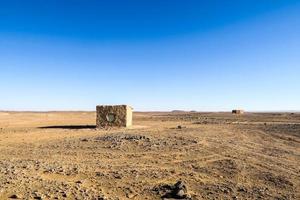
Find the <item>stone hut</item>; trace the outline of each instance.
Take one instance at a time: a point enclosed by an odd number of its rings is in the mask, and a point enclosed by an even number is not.
[[[96,122],[97,128],[114,127],[128,127],[132,125],[132,112],[133,108],[127,105],[98,105],[96,108],[96,116],[97,114]]]
[[[240,110],[236,109],[237,110],[232,110],[232,114],[244,114],[244,110]]]

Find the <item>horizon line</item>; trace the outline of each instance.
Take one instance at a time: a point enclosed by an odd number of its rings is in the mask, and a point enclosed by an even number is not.
[[[170,112],[177,113],[175,112],[194,113],[203,113],[207,112],[214,113],[220,113],[233,112],[231,111],[235,109],[229,110],[220,110],[216,111],[208,110],[185,110],[176,109],[172,110],[133,110],[133,112],[148,112],[152,113],[159,112],[166,112],[164,113]],[[0,114],[2,112],[22,112],[41,113],[60,112],[96,112],[96,110],[0,110]],[[300,110],[244,110],[246,114],[247,113],[289,113],[291,112],[300,113]]]

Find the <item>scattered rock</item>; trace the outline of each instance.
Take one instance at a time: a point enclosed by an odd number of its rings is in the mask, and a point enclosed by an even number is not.
[[[179,181],[173,185],[167,185],[169,184],[161,185],[158,187],[154,188],[154,192],[155,191],[159,194],[160,194],[163,199],[183,199],[190,200],[191,198],[192,197],[188,194],[186,185],[181,181]]]
[[[108,141],[112,142],[129,141],[134,141],[145,140],[149,140],[151,139],[143,135],[128,134],[124,133],[117,133],[119,134],[108,135],[100,137],[95,138],[96,141]]]
[[[278,188],[289,188],[293,187],[293,183],[290,182],[286,177],[282,176],[278,176],[273,174],[274,173],[267,172],[263,172],[259,174],[258,173],[258,177],[262,180],[263,180],[268,184],[270,184]]]
[[[185,129],[187,127],[185,126],[179,125],[178,124],[177,129]]]
[[[64,191],[62,194],[62,197],[66,198],[67,196],[67,195]]]
[[[126,197],[130,199],[134,198],[134,197],[138,195],[134,193],[126,193]]]

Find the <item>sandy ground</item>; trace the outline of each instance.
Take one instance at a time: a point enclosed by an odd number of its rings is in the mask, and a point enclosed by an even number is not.
[[[159,199],[164,198],[210,199],[300,199],[300,114],[282,113],[250,113],[239,116],[226,113],[134,113],[134,127],[127,129],[95,130],[95,112],[64,112],[36,113],[0,112],[0,199]],[[183,181],[181,194],[174,184],[179,180]]]

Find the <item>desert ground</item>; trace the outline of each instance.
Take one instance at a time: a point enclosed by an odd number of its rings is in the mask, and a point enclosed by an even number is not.
[[[138,112],[134,113],[133,128],[121,128],[95,129],[95,112],[0,112],[0,199],[109,199],[113,200],[122,199],[205,199],[300,199],[300,113],[247,113],[243,115],[233,115],[229,113],[166,112],[146,113]]]

